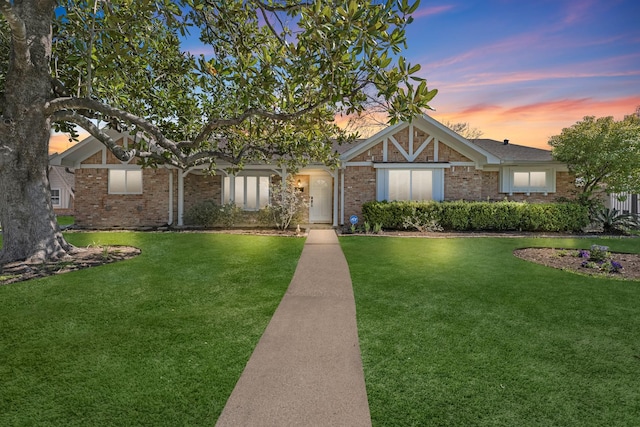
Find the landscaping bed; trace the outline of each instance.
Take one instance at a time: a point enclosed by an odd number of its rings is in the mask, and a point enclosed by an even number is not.
[[[640,255],[636,254],[615,253],[611,253],[611,258],[623,267],[615,272],[609,272],[587,267],[585,258],[579,256],[580,251],[573,249],[537,248],[525,248],[515,250],[514,255],[519,258],[554,268],[571,271],[583,274],[605,276],[612,278],[616,278],[632,280],[640,280]]]
[[[45,277],[69,272],[128,259],[138,256],[142,252],[138,248],[127,246],[95,246],[84,248],[76,248],[73,254],[69,255],[61,260],[45,262],[21,261],[7,264],[1,267],[0,272],[0,285],[4,285],[41,277]]]

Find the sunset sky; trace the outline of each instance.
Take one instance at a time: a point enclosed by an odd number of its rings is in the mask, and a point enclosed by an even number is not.
[[[408,31],[409,49],[406,55],[411,63],[422,64],[421,76],[427,78],[429,87],[438,89],[439,93],[432,103],[432,116],[441,121],[466,122],[484,132],[483,137],[500,140],[507,139],[517,144],[546,148],[548,139],[587,115],[623,117],[634,112],[640,104],[640,0],[503,0],[473,1],[465,0],[440,2],[423,0]]]
[[[414,15],[415,22],[408,27],[408,50],[404,54],[412,64],[421,63],[420,76],[427,79],[429,88],[437,88],[439,93],[430,105],[436,110],[430,113],[437,121],[468,122],[471,127],[481,130],[484,138],[507,139],[516,144],[547,148],[548,139],[587,115],[623,117],[634,112],[640,104],[640,0],[470,0],[438,1],[423,0]],[[57,135],[52,139],[50,152],[60,152],[71,146],[65,135]]]

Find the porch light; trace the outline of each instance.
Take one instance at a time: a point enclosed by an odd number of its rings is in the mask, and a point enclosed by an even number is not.
[[[300,187],[298,188],[302,187],[302,183],[300,179],[298,179],[297,182],[297,187]]]

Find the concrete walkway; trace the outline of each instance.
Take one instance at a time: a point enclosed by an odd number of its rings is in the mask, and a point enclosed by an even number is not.
[[[311,230],[308,237],[292,281],[287,291],[246,366],[216,425],[226,426],[371,426],[356,325],[355,304],[350,276],[346,260],[333,230]]]

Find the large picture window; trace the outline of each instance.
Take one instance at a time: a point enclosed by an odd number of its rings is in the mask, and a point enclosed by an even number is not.
[[[234,177],[223,177],[223,203],[229,203],[232,201],[239,207],[245,210],[258,210],[269,205],[269,192],[270,176],[236,176]]]
[[[108,178],[108,190],[109,194],[142,194],[143,190],[142,183],[142,170],[133,170],[111,169],[110,168]]]
[[[443,173],[442,169],[390,169],[378,169],[378,185],[377,196],[378,200],[386,200],[393,201],[410,200],[417,201],[442,200],[443,188]]]
[[[432,200],[433,192],[433,171],[429,170],[389,170],[388,175],[389,195],[389,200],[414,200],[418,201],[425,200]]]

